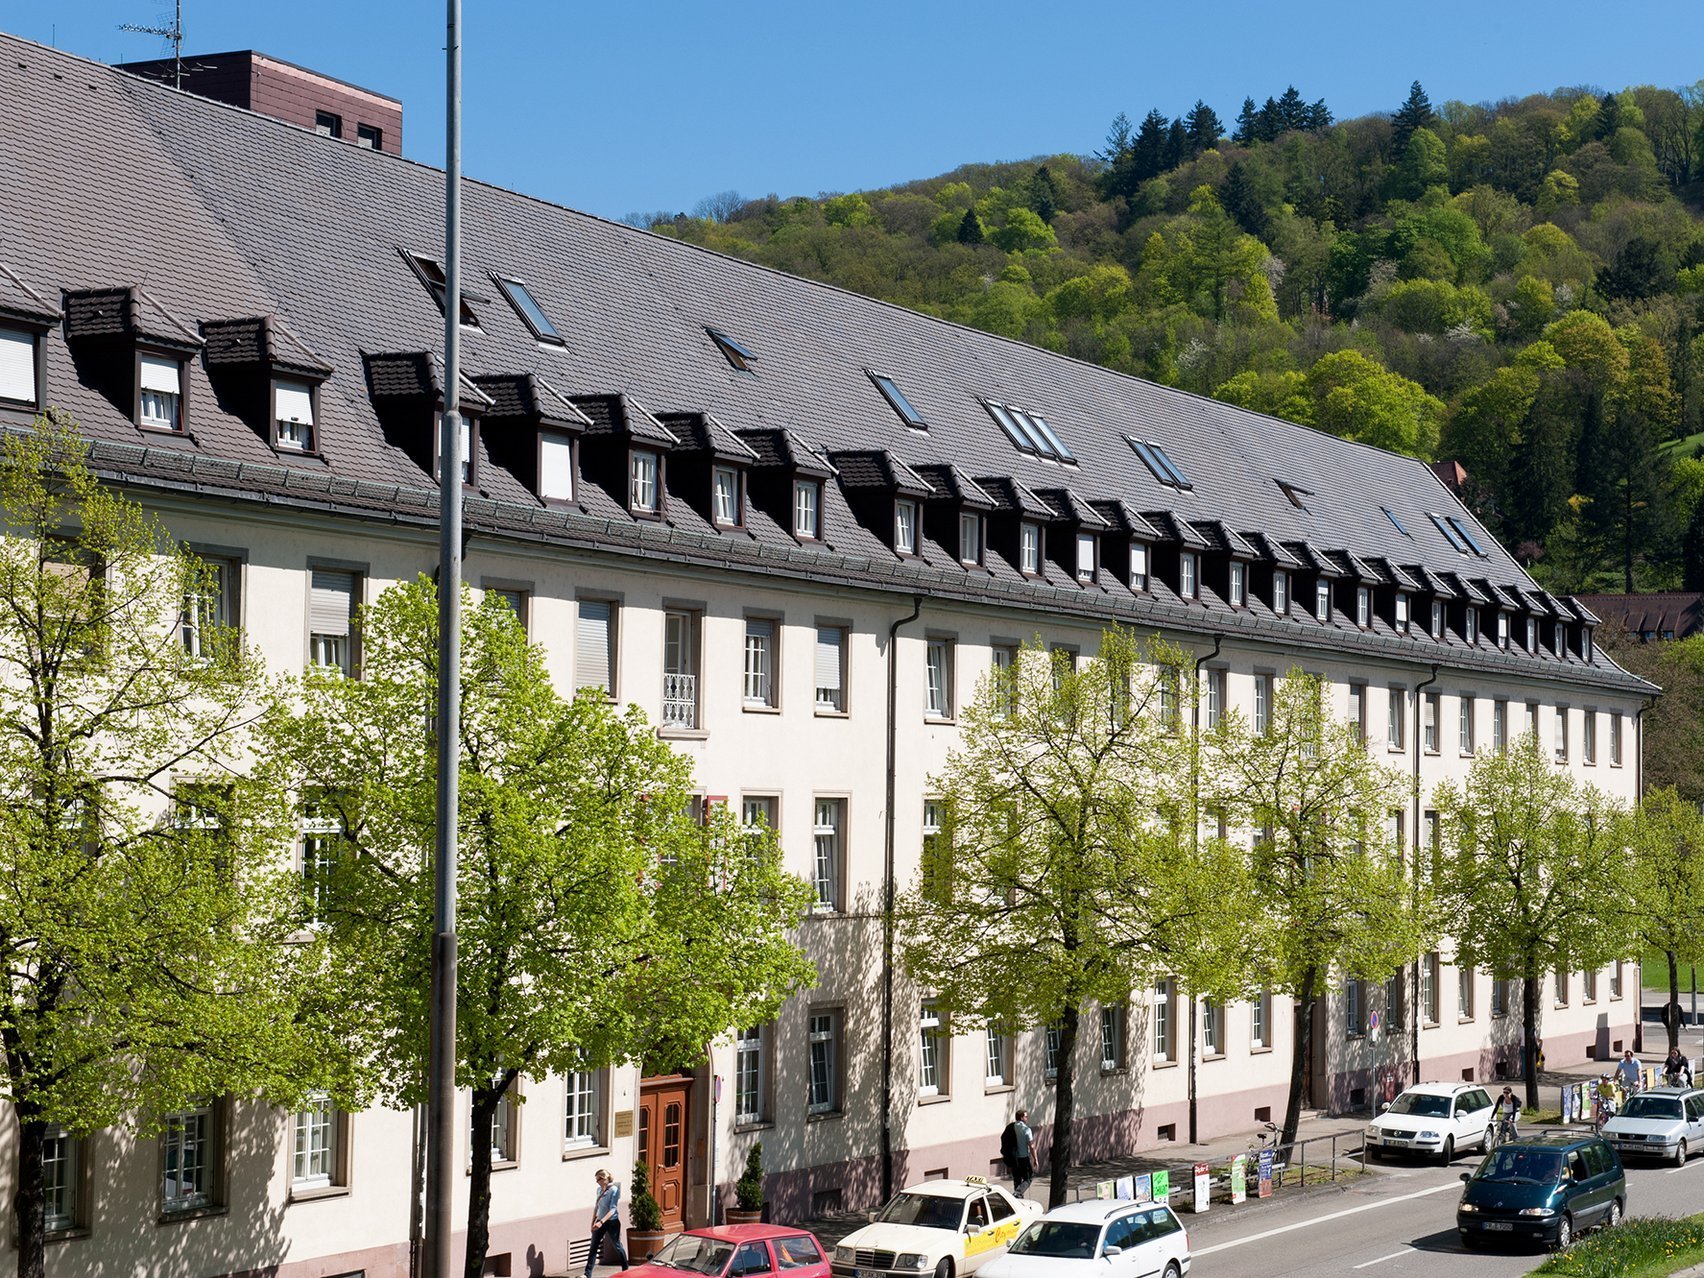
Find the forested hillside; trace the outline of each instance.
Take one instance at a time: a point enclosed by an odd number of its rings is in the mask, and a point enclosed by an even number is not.
[[[803,199],[710,197],[689,215],[631,218],[661,232],[1156,380],[1465,469],[1464,496],[1493,531],[1552,589],[1704,588],[1704,108],[1704,81],[1681,91],[1643,86],[1605,94],[1579,88],[1487,105],[1431,105],[1419,84],[1393,113],[1337,122],[1324,101],[1307,102],[1295,89],[1244,109],[1229,128],[1202,102],[1174,120],[1156,109],[1134,126],[1121,114],[1100,154],[981,165],[889,189]]]

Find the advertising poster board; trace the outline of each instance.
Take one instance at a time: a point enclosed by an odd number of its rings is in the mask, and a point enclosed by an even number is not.
[[[1273,1189],[1274,1150],[1268,1147],[1260,1150],[1258,1156],[1258,1196],[1263,1199],[1271,1196]]]
[[[1115,1196],[1118,1200],[1128,1201],[1136,1198],[1135,1185],[1135,1176],[1124,1176],[1119,1178],[1116,1183]]]
[[[1232,1204],[1240,1204],[1246,1200],[1247,1192],[1247,1156],[1240,1154],[1234,1157],[1231,1164],[1231,1177],[1230,1200]]]
[[[1157,1170],[1152,1175],[1152,1200],[1158,1203],[1164,1204],[1169,1202],[1170,1190],[1170,1174],[1168,1170]]]
[[[1097,1199],[1111,1200],[1115,1197],[1115,1182],[1111,1180],[1097,1182],[1096,1195]]]
[[[1195,1163],[1193,1173],[1193,1211],[1198,1214],[1206,1212],[1209,1208],[1211,1179],[1210,1166],[1206,1163]]]
[[[1136,1200],[1144,1202],[1151,1201],[1152,1195],[1152,1178],[1150,1174],[1142,1174],[1134,1177],[1134,1190],[1133,1195]]]
[[[1561,1121],[1563,1125],[1569,1125],[1574,1121],[1573,1102],[1573,1085],[1565,1085],[1561,1090],[1561,1100],[1560,1109]]]

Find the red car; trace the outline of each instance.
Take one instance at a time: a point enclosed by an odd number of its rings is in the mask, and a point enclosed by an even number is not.
[[[783,1275],[787,1278],[830,1278],[829,1257],[813,1234],[802,1229],[766,1224],[741,1224],[689,1230],[674,1237],[650,1260],[629,1270],[630,1278],[669,1278],[686,1273],[708,1278],[754,1278],[759,1275]]]

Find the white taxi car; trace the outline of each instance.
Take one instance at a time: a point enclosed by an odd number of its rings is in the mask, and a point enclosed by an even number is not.
[[[1479,1084],[1426,1082],[1408,1087],[1373,1120],[1363,1133],[1367,1160],[1376,1161],[1381,1155],[1400,1152],[1437,1157],[1447,1165],[1459,1150],[1470,1147],[1489,1152],[1493,1136],[1493,1100],[1485,1088]]]
[[[1003,1254],[1022,1229],[1044,1212],[1040,1202],[1017,1198],[978,1176],[959,1180],[931,1180],[903,1189],[889,1201],[872,1223],[851,1233],[835,1247],[832,1264],[834,1278],[891,1278],[895,1275],[931,1274],[943,1278],[972,1273],[991,1257]]]

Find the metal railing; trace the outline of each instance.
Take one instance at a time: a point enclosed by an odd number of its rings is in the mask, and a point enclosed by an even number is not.
[[[1355,1129],[1274,1145],[1273,1190],[1330,1182],[1363,1171],[1364,1133]],[[1137,1176],[1163,1171],[1170,1176],[1170,1203],[1179,1210],[1188,1210],[1192,1196],[1195,1163],[1163,1164],[1144,1165]],[[1214,1163],[1211,1172],[1211,1199],[1216,1202],[1227,1202],[1230,1196],[1230,1160]],[[1258,1155],[1261,1147],[1256,1143],[1247,1154],[1246,1193],[1252,1199],[1258,1196]],[[1097,1198],[1097,1184],[1085,1183],[1072,1186],[1073,1202]],[[1038,1172],[1038,1179],[1045,1180],[1046,1172]],[[1114,1182],[1125,1177],[1108,1177]]]
[[[667,727],[691,729],[696,727],[697,698],[696,676],[691,674],[665,672],[663,676],[662,726]]]

